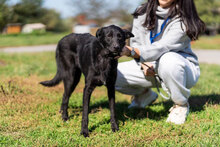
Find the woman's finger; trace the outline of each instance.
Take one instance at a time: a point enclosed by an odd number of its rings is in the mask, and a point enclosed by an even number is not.
[[[154,69],[149,67],[142,64],[141,66],[143,70],[145,75],[148,76],[154,76],[155,74]]]
[[[149,76],[154,76],[155,74],[154,70],[149,69],[147,70],[146,71],[146,75]]]

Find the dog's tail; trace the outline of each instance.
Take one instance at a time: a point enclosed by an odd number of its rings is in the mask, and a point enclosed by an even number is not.
[[[58,43],[56,50],[56,56],[57,70],[56,74],[53,79],[48,81],[44,81],[40,82],[40,84],[47,87],[51,87],[55,86],[61,82],[63,78],[62,73],[60,69],[61,66],[59,60],[60,62],[59,55],[59,45]]]
[[[62,80],[61,75],[59,73],[58,71],[55,76],[52,80],[47,81],[43,81],[39,83],[44,86],[51,87],[55,86],[61,82]]]

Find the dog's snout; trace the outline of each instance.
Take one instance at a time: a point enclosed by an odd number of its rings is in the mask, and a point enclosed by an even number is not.
[[[119,50],[120,48],[120,46],[115,46],[114,49]]]

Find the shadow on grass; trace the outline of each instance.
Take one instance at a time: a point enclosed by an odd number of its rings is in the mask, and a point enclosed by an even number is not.
[[[172,101],[167,101],[163,102],[155,103],[151,106],[161,106],[161,105],[165,108],[158,111],[153,110],[151,107],[147,107],[144,109],[128,109],[129,103],[125,101],[123,102],[117,102],[116,105],[116,112],[117,120],[123,121],[123,125],[126,120],[137,119],[143,119],[147,118],[155,120],[160,120],[164,118],[168,115],[170,107],[172,107],[173,103]],[[211,105],[220,104],[220,95],[214,94],[210,94],[212,95],[192,95],[189,99],[190,107],[190,111],[193,112],[203,111],[205,106]],[[109,108],[109,104],[107,100],[105,101],[101,101],[96,103],[92,105],[90,105],[90,113],[95,113],[105,108]],[[103,124],[110,123],[110,117],[109,119],[99,123],[91,127],[90,130],[91,131],[95,130],[98,126]],[[82,111],[82,107],[78,107],[70,106],[72,112],[74,113],[75,111],[76,115],[79,115],[79,111]],[[72,116],[70,116],[70,120]]]
[[[191,112],[203,111],[204,110],[204,106],[213,105],[220,104],[220,95],[218,94],[212,94],[208,95],[192,95],[189,99],[190,108]]]

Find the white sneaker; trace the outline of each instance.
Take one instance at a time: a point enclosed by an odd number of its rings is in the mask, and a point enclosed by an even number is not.
[[[169,111],[170,111],[170,114],[169,114],[167,119],[166,122],[169,122],[180,125],[180,124],[184,124],[184,123],[186,120],[186,118],[189,113],[189,105],[187,102],[187,104],[183,106],[177,105],[173,105],[175,106],[171,107]]]
[[[132,102],[128,107],[128,109],[135,108],[144,108],[148,105],[149,105],[155,101],[158,97],[157,93],[153,92],[151,89],[146,93],[142,94],[138,96],[134,96],[134,100],[133,98]]]

